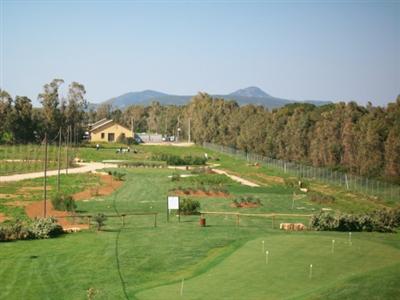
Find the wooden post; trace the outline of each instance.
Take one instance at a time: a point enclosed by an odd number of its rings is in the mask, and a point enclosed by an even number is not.
[[[47,137],[47,133],[45,133],[45,140],[44,138],[45,144],[45,152],[44,169],[44,206],[43,210],[44,209],[43,213],[45,218],[47,214],[47,206],[46,208],[47,200],[47,158],[47,144],[48,142]]]
[[[275,216],[272,216],[272,229],[274,229],[274,226]]]
[[[240,215],[238,214],[236,215],[237,219],[236,222],[237,220],[236,224],[239,228],[240,224]]]
[[[60,126],[59,135],[58,152],[58,168],[57,185],[57,192],[60,192],[60,176],[61,160],[61,128]]]
[[[154,226],[156,229],[157,225],[157,213],[155,213],[154,216]]]
[[[122,216],[122,226],[125,226],[125,222],[124,217],[125,219],[125,214],[120,215]]]
[[[90,230],[91,220],[91,216],[89,216],[87,217],[88,221],[88,227]]]

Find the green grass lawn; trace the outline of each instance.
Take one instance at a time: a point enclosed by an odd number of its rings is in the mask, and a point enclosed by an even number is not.
[[[400,273],[400,234],[353,233],[350,247],[348,233],[326,232],[284,232],[277,229],[279,222],[296,221],[307,223],[307,219],[282,217],[275,219],[275,229],[270,218],[241,217],[240,226],[236,226],[236,216],[206,215],[207,227],[199,227],[199,216],[182,216],[179,223],[176,214],[171,214],[169,224],[166,217],[166,198],[174,188],[197,186],[201,180],[211,185],[217,175],[205,175],[172,181],[169,177],[174,171],[169,169],[132,168],[120,170],[127,174],[125,185],[111,195],[77,202],[79,211],[83,213],[105,213],[109,215],[119,213],[158,212],[156,228],[152,216],[125,216],[125,226],[119,217],[109,218],[103,231],[98,232],[94,229],[49,240],[21,241],[0,244],[0,299],[88,299],[88,290],[92,289],[95,299],[320,299],[396,299],[400,294],[400,287],[397,283]],[[137,146],[138,153],[129,153],[129,160],[148,160],[155,153],[202,156],[206,151],[212,158],[211,163],[218,163],[225,169],[261,184],[260,188],[250,188],[226,179],[223,184],[230,194],[229,198],[207,197],[191,197],[200,201],[202,211],[216,211],[254,213],[313,213],[326,206],[310,202],[307,196],[297,199],[292,210],[294,189],[283,185],[280,172],[248,165],[244,162],[195,147],[188,148],[151,146]],[[337,201],[330,207],[346,211],[361,211],[380,207],[381,203],[362,198],[311,182],[311,188],[334,190]],[[86,185],[96,184],[96,178],[86,174],[65,176],[62,187],[68,193],[76,192]],[[82,159],[99,161],[121,157],[113,148],[100,149],[81,148],[79,152]],[[245,209],[230,207],[233,198],[249,194],[261,199],[262,207]],[[14,193],[24,186],[40,186],[42,179],[36,179],[31,181],[2,184],[0,193]],[[262,250],[262,241],[270,254],[267,265]],[[49,177],[50,186],[55,187],[56,177]],[[41,190],[30,199],[40,200]],[[309,264],[313,264],[313,275],[309,278]],[[335,242],[334,254],[331,247],[333,238]],[[184,278],[183,295],[179,295]]]

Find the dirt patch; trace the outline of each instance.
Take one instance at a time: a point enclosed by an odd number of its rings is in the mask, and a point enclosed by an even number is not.
[[[24,192],[39,191],[43,191],[43,186],[35,186],[31,187],[23,187],[18,190],[18,192]],[[47,190],[52,190],[52,186],[47,186]]]
[[[16,198],[17,196],[18,195],[12,194],[1,194],[0,192],[0,198]]]
[[[63,211],[56,211],[50,201],[46,201],[46,216],[50,216],[56,218],[58,222],[63,228],[65,230],[69,230],[73,228],[85,229],[89,228],[88,224],[80,224],[73,221],[73,214],[69,212]],[[28,216],[32,219],[37,218],[42,218],[44,215],[44,201],[39,201],[30,204],[25,207],[25,211]]]
[[[106,196],[112,194],[115,190],[119,188],[123,185],[123,181],[117,181],[112,179],[114,178],[110,175],[101,175],[100,177],[101,185],[97,187],[92,187],[88,188],[81,192],[77,193],[73,195],[73,199],[77,201],[81,200],[85,200],[98,196]]]
[[[223,198],[227,198],[231,196],[230,195],[226,193],[222,192],[214,192],[212,191],[208,192],[200,190],[193,190],[187,191],[179,190],[175,190],[171,192],[179,196],[186,196],[205,197]]]
[[[3,203],[3,205],[11,206],[20,207],[24,207],[32,203],[27,201],[22,201],[16,200],[18,201],[15,201]]]
[[[269,183],[273,183],[282,184],[284,183],[284,179],[280,177],[276,176],[271,176],[261,173],[252,173],[251,175],[262,179],[267,181]]]
[[[261,206],[257,203],[249,202],[242,202],[240,203],[236,203],[238,204],[232,203],[230,206],[234,208],[257,208]]]
[[[0,223],[1,223],[9,219],[10,218],[6,217],[3,213],[0,213]]]

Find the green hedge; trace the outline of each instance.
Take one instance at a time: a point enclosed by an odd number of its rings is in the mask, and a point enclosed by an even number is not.
[[[374,231],[379,232],[394,232],[400,225],[400,207],[395,209],[384,209],[362,214],[352,214],[338,213],[334,214],[327,212],[322,212],[312,217],[309,225],[316,230],[325,231],[366,231],[370,232]]]

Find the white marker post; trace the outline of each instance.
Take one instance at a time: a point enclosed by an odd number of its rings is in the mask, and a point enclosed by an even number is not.
[[[352,246],[352,234],[353,233],[349,232],[349,245]]]
[[[181,283],[180,296],[183,296],[184,280],[184,278],[183,278]]]
[[[332,240],[332,245],[331,252],[334,253],[335,240]]]
[[[310,264],[309,271],[309,279],[312,279],[312,270],[313,266],[314,265]]]
[[[263,239],[262,244],[262,253],[266,252],[265,251],[265,242]]]
[[[268,264],[269,256],[269,251],[267,251],[265,252],[266,256],[266,264]]]

